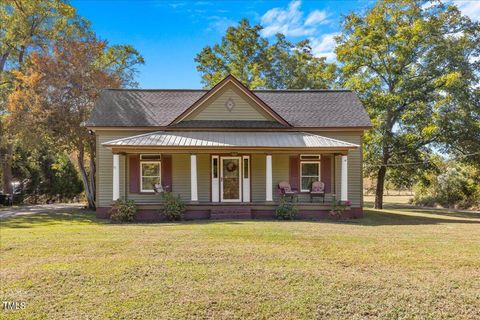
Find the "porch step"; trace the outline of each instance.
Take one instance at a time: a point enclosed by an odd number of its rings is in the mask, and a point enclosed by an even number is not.
[[[215,220],[226,219],[224,220],[231,219],[250,219],[252,218],[251,213],[251,208],[245,207],[218,207],[210,209],[210,219]]]

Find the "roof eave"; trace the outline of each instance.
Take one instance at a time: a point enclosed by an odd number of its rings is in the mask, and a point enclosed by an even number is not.
[[[109,149],[144,149],[167,150],[182,150],[186,151],[209,150],[244,150],[262,150],[269,151],[282,150],[286,151],[291,150],[298,150],[303,151],[307,150],[311,151],[322,150],[333,150],[340,151],[353,150],[359,148],[359,145],[354,144],[347,146],[327,147],[329,146],[321,147],[283,147],[261,146],[166,146],[144,145],[128,145],[106,144],[104,143],[101,145]]]
[[[316,131],[363,131],[372,129],[374,125],[366,126],[346,126],[324,127],[296,127],[292,126],[286,127],[270,127],[266,128],[258,127],[247,128],[243,127],[183,127],[161,126],[110,126],[88,124],[84,127],[92,131],[99,130],[148,130],[157,131],[161,130],[172,131],[184,131],[188,130],[190,131],[201,130],[222,131],[226,130],[251,131],[307,131],[311,130]]]

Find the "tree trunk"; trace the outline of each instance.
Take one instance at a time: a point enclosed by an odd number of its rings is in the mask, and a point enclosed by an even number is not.
[[[377,179],[375,197],[375,201],[374,208],[377,209],[383,209],[383,205],[384,185],[386,172],[386,168],[385,166],[381,166],[378,171],[377,175]]]
[[[96,202],[96,179],[95,181],[96,173],[96,166],[95,162],[96,152],[95,140],[90,138],[89,143],[89,158],[90,156],[89,163],[90,167],[89,178],[90,188],[94,202],[95,204]]]
[[[85,167],[84,160],[84,151],[83,144],[80,145],[78,149],[77,161],[78,163],[80,173],[84,187],[85,191],[85,193],[88,203],[88,208],[92,210],[96,209],[95,201],[94,192],[92,192],[90,180]]]
[[[3,150],[3,152],[1,156],[2,158],[3,187],[3,192],[9,194],[13,194],[13,190],[12,181],[13,178],[12,169],[13,145],[11,143],[7,143],[7,144]]]
[[[8,48],[4,54],[3,53],[0,59],[0,72],[3,72],[6,64],[6,62],[10,53],[11,49],[9,47],[9,50]]]

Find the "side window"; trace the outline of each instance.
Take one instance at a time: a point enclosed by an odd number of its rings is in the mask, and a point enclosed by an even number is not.
[[[218,179],[218,157],[214,157],[213,159],[212,157],[212,178],[216,179],[217,177]]]
[[[320,162],[318,161],[301,161],[300,166],[300,173],[301,179],[300,183],[301,187],[301,191],[304,192],[310,191],[312,183],[316,181],[320,181]]]
[[[140,182],[141,188],[141,192],[153,192],[155,184],[161,183],[161,166],[160,155],[141,155],[140,160],[141,181]]]
[[[249,158],[245,157],[243,159],[243,173],[244,179],[248,179],[249,177]]]

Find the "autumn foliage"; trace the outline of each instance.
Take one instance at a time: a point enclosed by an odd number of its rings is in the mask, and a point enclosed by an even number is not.
[[[95,142],[94,138],[82,124],[87,120],[99,93],[104,88],[117,88],[121,86],[123,80],[116,72],[110,72],[106,65],[105,55],[108,48],[106,42],[90,38],[82,41],[68,40],[62,40],[55,44],[52,53],[34,53],[23,70],[16,70],[14,74],[18,82],[17,88],[9,97],[7,107],[10,115],[8,126],[19,133],[32,138],[40,136],[46,136],[55,147],[76,155],[77,163],[86,192],[86,196],[91,207],[95,207]]]

